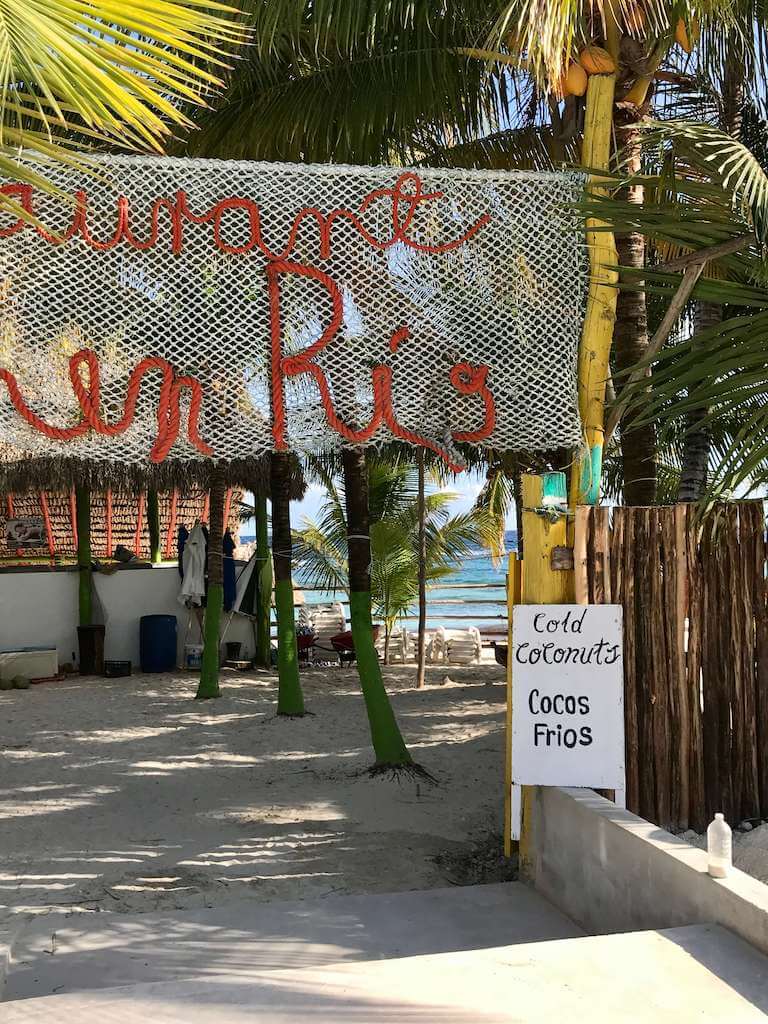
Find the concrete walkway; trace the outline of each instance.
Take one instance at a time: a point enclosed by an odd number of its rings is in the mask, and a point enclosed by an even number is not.
[[[159,914],[50,914],[35,918],[16,936],[4,999],[10,1000],[149,982],[226,976],[231,980],[251,978],[255,972],[283,969],[321,968],[345,962],[465,951],[579,936],[584,932],[532,889],[517,882],[411,892],[330,897],[318,900],[263,903],[245,901],[217,909]]]
[[[592,1024],[619,1024],[631,1021],[658,1024],[763,1024],[768,1010],[768,960],[732,934],[716,926],[699,925],[681,929],[573,939],[480,950],[293,970],[255,972],[249,981],[226,978],[134,986],[20,1001],[3,1007],[2,1024],[147,1024],[275,1024],[309,1020],[316,1024],[402,1024],[418,1020],[434,1024],[536,1024],[587,1020]]]

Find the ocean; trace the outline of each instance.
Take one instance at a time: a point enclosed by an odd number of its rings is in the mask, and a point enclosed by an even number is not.
[[[478,551],[455,566],[455,572],[439,586],[428,590],[428,629],[432,630],[440,626],[462,628],[472,625],[477,626],[485,634],[504,636],[506,629],[506,604],[505,579],[507,568],[506,557],[496,565],[486,552]],[[307,604],[325,603],[333,600],[345,602],[345,594],[303,589]],[[506,531],[505,538],[508,553],[516,549],[517,531]],[[404,617],[404,623],[411,629],[415,629],[417,622],[415,614]],[[302,577],[301,568],[297,567],[294,575],[295,583],[301,587]],[[247,543],[255,538],[241,534],[241,543]]]

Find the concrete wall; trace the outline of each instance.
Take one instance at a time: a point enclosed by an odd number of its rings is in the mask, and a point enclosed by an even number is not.
[[[0,573],[0,649],[28,646],[56,646],[60,663],[71,661],[73,651],[77,652],[77,572],[60,572]],[[139,663],[139,618],[146,614],[175,614],[178,622],[178,646],[179,664],[187,630],[188,612],[176,599],[179,587],[179,576],[175,566],[157,566],[145,569],[122,569],[111,575],[98,574],[94,576],[96,595],[101,606],[96,621],[103,621],[106,627],[105,656],[111,659],[130,659],[137,669]],[[225,639],[243,641],[245,654],[253,654],[253,634],[250,622],[236,615]],[[199,631],[194,620],[190,636],[191,642],[199,642]]]
[[[666,928],[701,923],[717,923],[730,929],[768,954],[768,886],[737,870],[724,880],[711,879],[707,873],[707,855],[652,824],[618,807],[588,790],[539,787],[535,790],[531,841],[536,888],[589,933],[604,933]]]

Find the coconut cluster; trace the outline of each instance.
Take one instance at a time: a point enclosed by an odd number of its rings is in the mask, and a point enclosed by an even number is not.
[[[590,44],[582,49],[577,59],[569,64],[557,84],[555,92],[562,97],[575,96],[583,96],[587,88],[589,75],[612,74],[617,71],[616,63],[610,53],[602,47]],[[687,54],[691,53],[698,39],[700,30],[696,18],[687,22],[681,17],[677,23],[675,31],[675,40]],[[644,32],[646,21],[645,13],[639,4],[635,4],[625,14],[626,27],[632,35],[640,35]]]

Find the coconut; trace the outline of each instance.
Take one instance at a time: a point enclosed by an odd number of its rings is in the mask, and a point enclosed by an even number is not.
[[[695,44],[698,40],[700,32],[699,23],[694,17],[690,20],[690,26],[686,26],[684,19],[680,18],[677,23],[675,31],[675,40],[687,54],[691,53]]]
[[[597,46],[591,45],[584,48],[579,55],[579,63],[583,69],[588,75],[597,74],[609,74],[616,72],[616,66],[614,61],[610,54],[604,49]]]
[[[565,95],[583,96],[586,92],[588,81],[587,73],[579,63],[571,63],[568,67],[562,79],[562,90]]]

